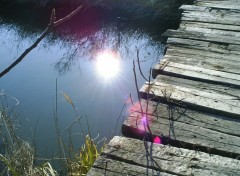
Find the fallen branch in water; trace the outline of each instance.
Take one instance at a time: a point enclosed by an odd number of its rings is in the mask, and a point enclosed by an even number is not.
[[[56,20],[55,9],[52,10],[52,13],[50,18],[50,22],[46,29],[45,30],[37,40],[28,48],[15,60],[12,64],[3,71],[0,74],[0,78],[10,71],[12,69],[23,60],[28,53],[30,53],[30,51],[37,47],[37,46],[41,41],[44,38],[55,28],[61,24],[65,22],[71,18],[75,15],[82,9],[82,5],[81,4],[78,8],[65,17],[57,21],[54,20]]]

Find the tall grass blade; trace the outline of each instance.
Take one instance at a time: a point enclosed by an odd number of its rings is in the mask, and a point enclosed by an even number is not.
[[[44,164],[42,168],[42,170],[44,174],[44,176],[57,176],[57,172],[52,168],[51,164],[47,162],[47,163]]]
[[[71,99],[66,93],[62,92],[61,92],[65,99],[71,104],[75,111],[77,110],[77,109]]]
[[[13,175],[14,176],[19,176],[15,170],[12,166],[10,162],[9,162],[7,158],[6,158],[2,155],[0,153],[0,159],[8,168]]]

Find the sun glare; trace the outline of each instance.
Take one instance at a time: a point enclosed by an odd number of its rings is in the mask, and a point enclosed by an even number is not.
[[[98,74],[102,77],[106,79],[112,78],[116,76],[119,72],[120,68],[120,61],[116,54],[109,52],[103,52],[105,53],[100,53],[98,54],[96,59],[97,61],[96,65],[97,67]]]

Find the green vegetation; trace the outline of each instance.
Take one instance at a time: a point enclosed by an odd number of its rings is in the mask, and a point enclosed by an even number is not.
[[[81,175],[85,175],[89,170],[92,166],[94,162],[99,155],[97,148],[97,146],[95,145],[93,140],[87,135],[84,146],[82,146],[79,156],[75,156],[73,160],[68,161],[68,166],[67,164],[68,172],[69,176]]]
[[[77,152],[71,149],[66,148],[67,144],[61,141],[64,141],[58,133],[59,137],[62,146],[64,146],[63,153],[67,150],[69,156],[63,155],[66,157],[59,160],[65,160],[64,164],[61,164],[60,172],[58,173],[52,166],[49,162],[39,163],[37,158],[35,149],[30,142],[25,140],[20,137],[17,133],[18,122],[14,114],[14,108],[18,103],[18,99],[6,95],[2,92],[0,95],[0,104],[1,102],[0,111],[0,141],[2,141],[0,149],[0,175],[21,176],[48,176],[67,175],[71,176],[78,175],[85,175],[91,167],[96,159],[99,155],[99,152],[95,143],[93,139],[91,139],[89,135],[86,136],[85,143],[81,148],[80,152]],[[8,101],[9,98],[15,101],[15,105],[10,109]],[[64,94],[65,99],[75,108],[73,103],[68,95]],[[72,125],[70,125],[69,128],[70,129]]]

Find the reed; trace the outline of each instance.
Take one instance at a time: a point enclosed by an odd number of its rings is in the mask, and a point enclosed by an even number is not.
[[[18,103],[17,99],[13,97],[9,96],[2,92],[0,95],[0,141],[2,141],[0,149],[0,175],[25,176],[49,176],[66,175],[70,176],[79,175],[85,175],[91,167],[96,159],[100,154],[95,140],[91,139],[90,135],[86,135],[85,144],[81,147],[80,151],[76,151],[71,147],[66,146],[74,146],[69,139],[70,145],[62,139],[62,134],[66,132],[70,132],[71,132],[71,128],[82,118],[78,118],[65,129],[61,131],[58,126],[56,123],[57,134],[59,143],[58,145],[61,150],[58,151],[59,158],[58,159],[66,161],[61,166],[61,172],[54,169],[49,162],[38,163],[41,159],[34,155],[37,153],[31,142],[23,139],[17,134],[17,127],[19,126],[18,122],[14,116],[14,108],[10,108],[11,106],[8,102],[10,98],[16,102],[13,106],[15,107]],[[77,117],[81,117],[78,112],[70,97],[65,93],[62,94],[66,100],[74,109],[77,115]],[[53,160],[56,158],[50,158],[46,160]],[[57,114],[55,113],[55,119]],[[71,134],[69,133],[70,138]],[[56,88],[57,91],[57,85]]]
[[[0,94],[0,104],[1,102],[0,111],[0,141],[2,141],[0,149],[1,149],[0,160],[0,175],[7,175],[20,176],[24,175],[27,176],[31,176],[35,175],[37,176],[44,175],[55,176],[56,172],[49,163],[45,163],[39,166],[35,165],[35,150],[31,143],[22,139],[17,133],[18,128],[19,124],[14,114],[14,107],[18,105],[19,101],[15,98],[7,95],[2,91]],[[10,100],[14,102],[12,106],[9,102]]]

